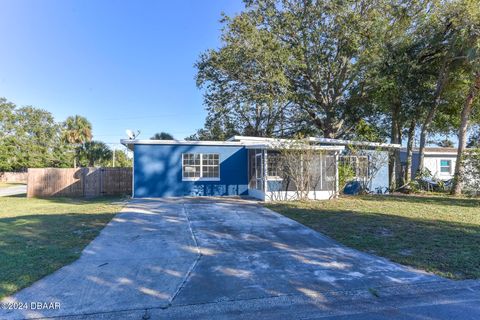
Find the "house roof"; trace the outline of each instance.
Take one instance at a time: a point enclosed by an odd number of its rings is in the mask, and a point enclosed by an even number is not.
[[[345,149],[345,147],[343,146],[328,146],[312,145],[308,144],[296,145],[291,145],[279,143],[265,143],[263,144],[256,144],[246,145],[247,150],[248,149],[260,149],[277,150],[285,148],[288,149],[299,149],[301,150],[303,145],[306,148],[314,149],[315,150],[336,151],[340,151]]]
[[[244,146],[250,149],[277,149],[287,146],[293,140],[289,139],[271,138],[246,136],[234,136],[225,141],[202,141],[180,140],[151,140],[123,139],[119,141],[133,151],[133,146],[138,144],[141,145],[193,145],[216,146]],[[385,149],[394,148],[400,148],[400,145],[384,143],[357,141],[311,137],[303,139],[305,144],[310,146],[314,143],[315,149],[324,150],[342,150],[349,145],[357,145],[372,148],[372,147]]]
[[[458,151],[458,149],[456,148],[434,147],[429,147],[425,148],[425,153],[428,154],[454,154],[456,155]],[[418,153],[418,148],[417,151]]]
[[[401,144],[396,144],[377,142],[362,141],[348,140],[336,139],[317,137],[310,137],[308,141],[324,144],[338,145],[349,146],[361,146],[370,148],[391,149],[397,149],[401,148]]]
[[[259,138],[257,139],[253,139],[249,141],[230,141],[232,140],[224,141],[201,141],[179,140],[147,140],[125,139],[120,140],[121,143],[126,146],[132,151],[134,145],[189,145],[212,146],[244,146],[249,149],[277,149],[282,147],[284,143],[291,141],[286,139]],[[343,147],[333,146],[315,146],[315,149],[322,150],[343,150]]]
[[[389,148],[401,148],[401,144],[393,144],[376,142],[358,141],[349,140],[333,139],[318,137],[308,137],[302,140],[306,142],[324,144],[342,146],[356,145],[359,146],[372,147],[388,149]],[[268,138],[262,137],[240,136],[233,136],[226,141],[254,142],[263,143],[268,143],[273,141],[277,141],[282,142],[291,141],[290,139],[286,139]]]
[[[425,154],[438,154],[443,155],[447,154],[452,155],[456,155],[457,153],[457,148],[445,147],[426,147],[425,150]],[[415,153],[417,153],[419,152],[419,148],[413,148],[413,152]],[[406,152],[407,150],[407,148],[402,148],[401,150],[402,152]]]
[[[133,145],[195,145],[218,146],[241,146],[246,144],[240,142],[224,141],[201,141],[179,140],[149,140],[127,139],[121,139],[120,142],[131,150],[133,150]]]

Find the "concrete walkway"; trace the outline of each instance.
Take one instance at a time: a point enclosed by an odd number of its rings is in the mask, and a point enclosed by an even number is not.
[[[102,232],[84,251],[81,258],[4,301],[26,303],[34,302],[59,303],[60,309],[24,310],[0,310],[0,319],[12,319],[54,317],[73,319],[245,319],[315,318],[346,319],[449,319],[457,317],[464,319],[480,319],[480,284],[474,281],[454,282],[392,263],[386,260],[347,248],[316,232],[250,201],[226,199],[151,199],[132,201]]]

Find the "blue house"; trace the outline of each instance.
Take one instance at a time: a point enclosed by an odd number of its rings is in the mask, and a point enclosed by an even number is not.
[[[134,153],[133,170],[133,198],[154,197],[211,196],[250,196],[264,201],[281,200],[289,200],[299,198],[300,189],[294,179],[285,175],[280,164],[280,149],[291,140],[236,136],[226,141],[131,140],[120,140]],[[308,163],[312,168],[307,190],[302,190],[311,199],[328,199],[336,197],[339,191],[338,180],[338,163],[345,146],[321,142],[305,139],[305,147],[315,151],[315,157],[308,161],[299,159],[298,163]]]

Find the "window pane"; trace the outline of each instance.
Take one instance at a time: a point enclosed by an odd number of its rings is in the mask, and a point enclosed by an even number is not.
[[[183,178],[199,178],[200,176],[200,155],[198,154],[183,154],[182,174]]]
[[[219,178],[219,154],[203,154],[202,157],[202,164],[203,178]]]

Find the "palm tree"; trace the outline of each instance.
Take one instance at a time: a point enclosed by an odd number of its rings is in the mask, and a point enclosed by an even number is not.
[[[67,118],[63,124],[63,137],[64,141],[70,144],[75,146],[74,166],[76,169],[79,148],[85,144],[86,142],[90,142],[92,139],[92,126],[90,122],[84,117],[79,115],[75,115]]]
[[[112,150],[103,142],[94,140],[89,142],[85,142],[79,151],[79,157],[84,165],[88,165],[88,166],[92,167],[96,165],[103,165],[112,159]]]
[[[156,133],[156,134],[149,139],[153,140],[174,140],[174,137],[170,134],[165,132]]]

